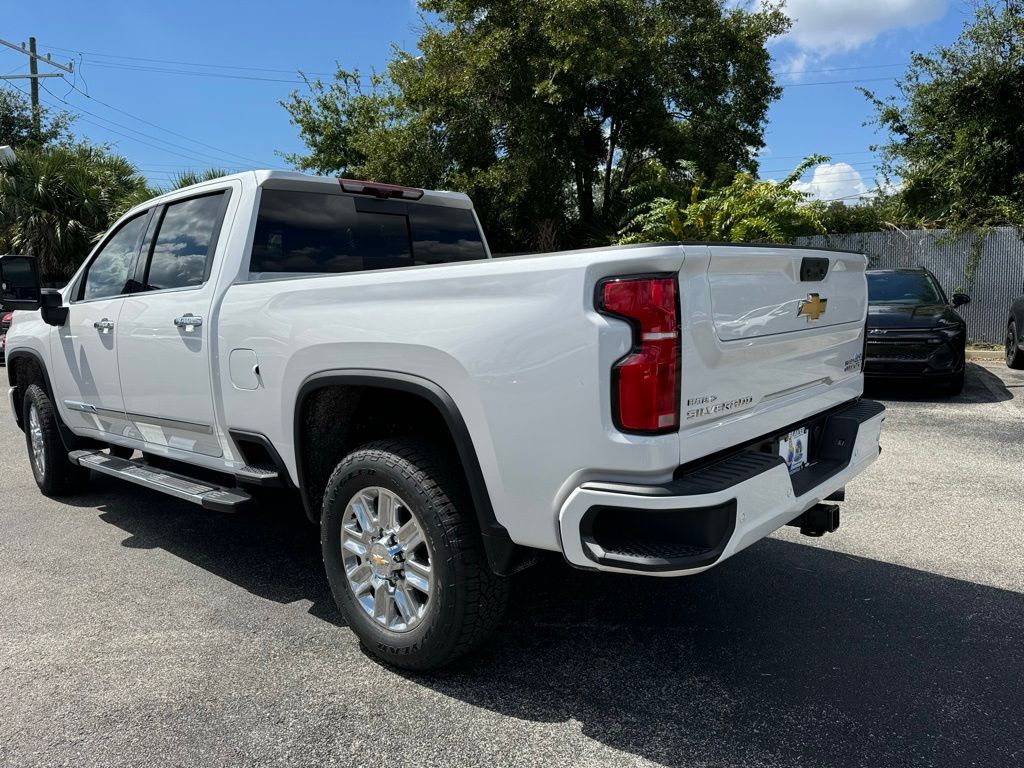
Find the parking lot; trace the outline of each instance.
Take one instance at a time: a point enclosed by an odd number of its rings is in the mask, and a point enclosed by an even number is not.
[[[0,764],[16,766],[261,765],[360,765],[973,766],[1024,764],[1024,525],[1024,375],[994,363],[970,366],[966,391],[956,399],[902,397],[894,389],[873,393],[889,406],[880,461],[849,487],[840,532],[815,540],[787,528],[705,575],[677,581],[598,575],[571,570],[554,558],[516,579],[511,613],[489,646],[452,669],[422,677],[398,673],[364,655],[333,605],[320,564],[317,532],[295,512],[267,502],[251,513],[224,517],[117,481],[95,478],[89,494],[63,503],[41,497],[32,481],[22,436],[5,412],[0,423]]]

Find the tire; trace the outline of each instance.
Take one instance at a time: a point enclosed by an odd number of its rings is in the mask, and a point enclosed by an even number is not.
[[[43,494],[49,496],[60,496],[72,494],[82,490],[89,480],[89,470],[75,465],[68,459],[66,450],[60,435],[58,417],[49,396],[39,385],[33,384],[27,388],[23,401],[23,422],[30,465],[37,485]]]
[[[386,663],[414,671],[426,671],[446,665],[478,646],[490,635],[503,616],[508,596],[508,580],[491,572],[468,494],[450,462],[440,458],[438,450],[411,439],[390,439],[367,444],[345,457],[332,472],[325,494],[321,520],[321,542],[326,573],[335,600],[348,623],[368,651]],[[397,532],[394,538],[379,535],[381,526]]]
[[[1007,335],[1005,343],[1005,361],[1007,366],[1012,369],[1024,369],[1024,352],[1017,343],[1018,335],[1015,321],[1010,321],[1007,330]]]

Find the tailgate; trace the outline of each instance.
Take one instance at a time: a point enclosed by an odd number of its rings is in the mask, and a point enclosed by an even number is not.
[[[858,254],[772,246],[688,245],[679,284],[683,340],[681,370],[681,463],[777,432],[808,417],[861,396],[863,384],[861,373],[867,300],[864,257]]]
[[[738,247],[722,246],[713,248],[707,272],[715,331],[719,339],[726,341],[805,331],[809,329],[863,321],[866,309],[865,258],[857,254],[771,247]]]

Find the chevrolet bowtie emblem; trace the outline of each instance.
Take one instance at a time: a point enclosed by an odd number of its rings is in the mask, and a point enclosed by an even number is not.
[[[805,316],[810,320],[818,320],[821,315],[825,313],[827,305],[827,299],[823,299],[816,292],[808,295],[807,299],[800,302],[798,312],[798,316]]]

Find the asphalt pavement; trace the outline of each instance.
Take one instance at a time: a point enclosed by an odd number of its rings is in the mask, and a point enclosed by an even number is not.
[[[98,477],[82,497],[58,502],[40,496],[31,478],[23,438],[5,412],[0,420],[0,766],[366,765],[381,768],[442,765],[467,766],[1008,766],[1024,764],[1024,374],[989,364],[970,367],[965,394],[951,401],[908,386],[872,392],[888,405],[881,458],[849,487],[839,532],[810,540],[789,527],[707,573],[679,581],[600,575],[571,570],[554,557],[516,579],[510,615],[486,648],[450,669],[426,676],[397,673],[366,656],[333,605],[320,563],[316,530],[280,499],[234,516],[214,514],[155,493]]]

